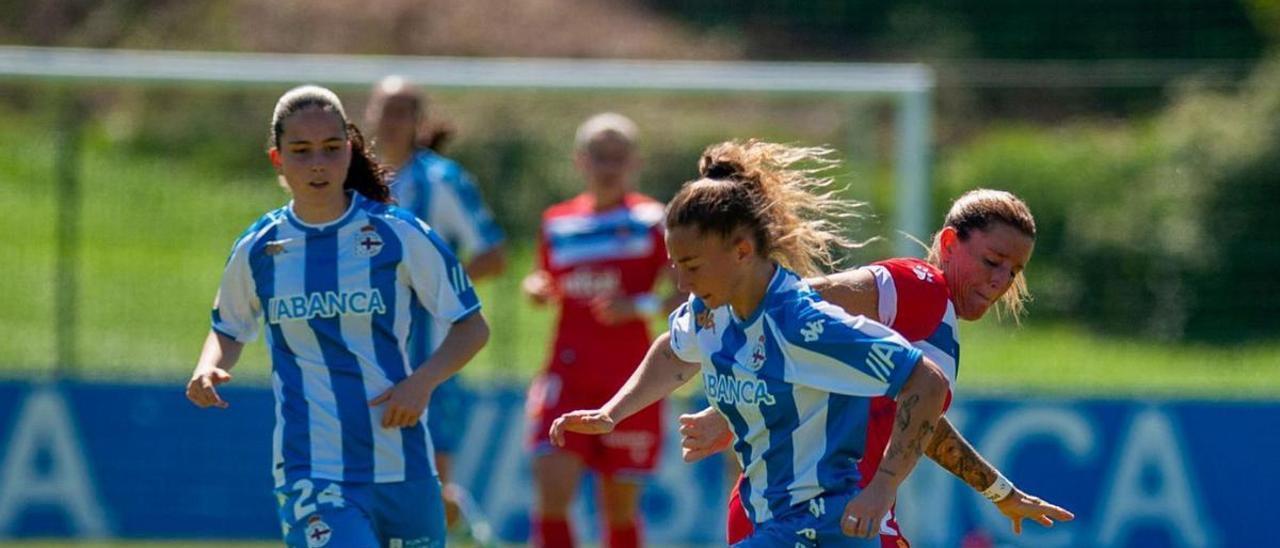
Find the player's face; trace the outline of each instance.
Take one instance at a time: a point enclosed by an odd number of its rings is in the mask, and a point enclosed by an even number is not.
[[[378,142],[390,146],[396,146],[411,145],[415,137],[418,120],[417,102],[410,96],[394,95],[385,99],[381,112],[376,124]]]
[[[336,113],[314,106],[305,108],[283,120],[279,149],[272,149],[272,160],[296,200],[311,202],[319,202],[344,199],[343,186],[351,159],[351,148],[341,116]]]
[[[591,141],[584,149],[577,152],[575,162],[579,169],[592,186],[608,189],[619,189],[629,186],[631,178],[639,166],[639,159],[634,149],[634,145],[627,140],[606,134]]]
[[[1009,290],[1018,274],[1022,272],[1030,258],[1034,247],[1034,240],[1005,223],[995,223],[986,230],[972,230],[967,240],[961,240],[952,229],[950,235],[944,234],[941,243],[941,265],[946,276],[958,317],[967,320],[976,320],[981,318],[993,304]]]
[[[666,234],[667,249],[676,271],[677,287],[679,291],[690,293],[698,297],[710,308],[716,308],[729,302],[742,277],[740,273],[751,254],[750,248],[738,240],[731,242],[715,234],[704,234],[692,225],[670,228]]]

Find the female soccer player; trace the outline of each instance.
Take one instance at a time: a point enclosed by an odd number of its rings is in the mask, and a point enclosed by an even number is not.
[[[615,548],[640,545],[637,509],[644,478],[654,469],[660,448],[662,408],[656,404],[640,409],[611,435],[602,437],[570,436],[566,445],[552,446],[546,436],[552,420],[568,410],[601,405],[623,384],[650,345],[647,318],[675,307],[682,298],[676,296],[662,303],[653,293],[658,276],[669,271],[661,224],[663,205],[632,190],[632,180],[638,168],[637,129],[633,121],[612,112],[592,116],[577,129],[574,162],[588,183],[586,192],[547,209],[543,214],[537,267],[524,281],[524,290],[536,303],[558,302],[559,315],[554,342],[545,372],[534,383],[529,393],[536,492],[532,540],[534,546],[565,547],[574,545],[567,513],[585,468],[599,474],[605,545]]]
[[[956,319],[978,320],[1000,299],[1016,318],[1026,293],[1022,272],[1031,255],[1035,237],[1035,222],[1026,204],[1010,193],[983,189],[967,192],[953,203],[941,230],[936,234],[928,261],[912,258],[889,259],[866,267],[807,280],[823,297],[850,313],[875,318],[892,327],[938,363],[952,383],[958,370],[959,354]],[[1011,520],[1015,533],[1020,533],[1022,519],[1031,519],[1045,525],[1074,518],[1069,512],[1016,489],[970,445],[944,416],[924,453],[988,498]],[[729,423],[712,408],[681,417],[685,459],[692,461],[728,448],[732,441]],[[867,455],[860,464],[864,483],[873,477],[893,422],[895,402],[879,397],[871,405],[871,423],[867,433]],[[731,544],[749,535],[752,527],[740,498],[740,486],[734,486],[729,505],[728,538]],[[891,511],[881,526],[882,546],[896,548],[908,546]]]
[[[735,450],[744,469],[747,510],[757,527],[741,546],[871,546],[896,495],[897,486],[912,470],[943,409],[947,382],[940,368],[897,334],[877,322],[850,315],[822,300],[796,273],[816,274],[818,261],[830,264],[829,247],[844,242],[821,217],[840,206],[829,196],[815,192],[828,182],[795,165],[799,162],[822,162],[826,149],[800,149],[753,141],[712,146],[700,160],[701,179],[686,184],[669,205],[666,219],[667,243],[682,288],[691,291],[690,299],[671,315],[669,332],[659,337],[629,382],[601,408],[567,413],[553,423],[550,435],[555,444],[563,443],[566,432],[605,434],[637,410],[670,393],[701,371],[708,399],[731,420]],[[893,396],[899,403],[894,430],[875,479],[859,490],[857,462],[863,455],[863,436],[849,435],[866,429],[871,397]]]
[[[215,388],[227,381],[244,345],[256,338],[260,321],[265,318],[276,406],[273,452],[275,487],[284,539],[288,546],[432,546],[444,543],[444,520],[440,488],[431,460],[431,442],[421,421],[433,389],[465,365],[487,341],[488,329],[466,274],[443,242],[410,212],[389,206],[389,190],[357,127],[349,123],[338,97],[327,89],[304,85],[281,96],[272,116],[270,160],[293,197],[289,204],[264,215],[235,242],[212,310],[212,327],[187,388],[187,397],[199,407],[228,407]],[[411,362],[405,352],[412,308],[420,306],[446,335],[437,352],[421,363]]]
[[[374,132],[378,156],[389,165],[396,166],[390,190],[398,205],[424,220],[459,257],[471,257],[466,264],[467,274],[475,281],[499,275],[505,268],[504,236],[482,199],[470,175],[452,160],[427,147],[420,147],[419,129],[424,124],[425,100],[421,92],[398,76],[388,76],[375,85],[368,109],[367,119]],[[466,398],[465,389],[457,377],[452,377],[433,391],[428,416],[428,428],[435,452],[435,464],[444,488],[447,524],[453,526],[459,515],[456,494],[460,487],[451,483],[452,457],[461,444],[464,425],[462,413]],[[409,356],[412,363],[421,363],[441,340],[432,330],[432,323],[419,313],[412,318]]]

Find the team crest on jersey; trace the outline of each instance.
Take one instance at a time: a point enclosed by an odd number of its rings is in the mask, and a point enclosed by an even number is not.
[[[716,328],[715,318],[711,310],[704,310],[696,315],[696,322],[700,329],[714,332]]]
[[[318,516],[313,515],[309,518],[307,527],[305,533],[307,546],[310,548],[322,548],[328,544],[332,536],[332,528],[329,526]]]
[[[750,357],[747,364],[748,368],[753,371],[759,371],[763,366],[766,360],[765,345],[765,336],[761,334],[755,344],[752,348]]]
[[[360,257],[371,257],[377,255],[383,247],[384,243],[380,236],[372,225],[367,225],[355,234],[355,254]]]

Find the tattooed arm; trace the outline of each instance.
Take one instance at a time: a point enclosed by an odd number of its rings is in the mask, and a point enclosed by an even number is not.
[[[940,418],[932,440],[926,450],[926,454],[940,466],[962,480],[979,493],[983,493],[1003,478],[999,471],[981,456],[944,416]],[[1075,517],[1071,512],[1027,494],[1009,484],[1012,491],[993,501],[1002,513],[1011,520],[1014,533],[1021,534],[1022,519],[1030,519],[1048,527],[1056,521],[1069,521]]]
[[[955,428],[944,415],[939,419],[936,431],[926,450],[926,455],[940,466],[960,479],[980,493],[993,485],[999,472],[981,456]]]
[[[947,379],[935,364],[927,358],[921,358],[921,362],[912,370],[897,397],[897,411],[889,441],[879,468],[866,488],[852,499],[846,507],[841,526],[846,535],[871,539],[878,536],[881,521],[896,499],[897,488],[912,470],[933,435],[944,404],[948,385]]]
[[[699,364],[686,362],[677,357],[670,344],[670,333],[665,333],[656,338],[644,359],[623,387],[606,403],[600,409],[572,411],[561,416],[552,425],[550,436],[553,443],[562,447],[564,432],[576,432],[588,434],[604,434],[612,431],[615,424],[667,396],[696,376],[700,368]]]

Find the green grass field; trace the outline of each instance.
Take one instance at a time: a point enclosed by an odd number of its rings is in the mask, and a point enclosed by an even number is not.
[[[181,158],[120,153],[103,130],[88,131],[82,158],[82,207],[78,297],[75,310],[78,333],[72,375],[105,381],[181,383],[187,378],[208,328],[208,312],[225,257],[234,238],[261,213],[288,200],[264,164],[261,175],[237,176],[214,172]],[[963,326],[962,391],[1011,393],[1038,392],[1078,395],[1187,395],[1213,397],[1280,397],[1280,340],[1234,347],[1195,346],[1103,337],[1068,324],[1044,324],[1031,316],[1020,327],[991,320]],[[0,130],[0,146],[13,153],[0,156],[0,203],[6,204],[0,227],[10,238],[0,249],[0,276],[7,290],[0,294],[0,377],[31,378],[47,374],[55,369],[55,227],[52,223],[61,204],[55,192],[52,137],[42,134],[26,135],[12,128]],[[513,235],[513,265],[504,277],[482,284],[479,289],[493,330],[493,342],[465,372],[469,377],[523,381],[541,366],[553,318],[549,311],[532,308],[518,293],[518,283],[530,261],[527,235]],[[268,369],[261,343],[250,347],[236,372],[240,382],[264,382]]]

